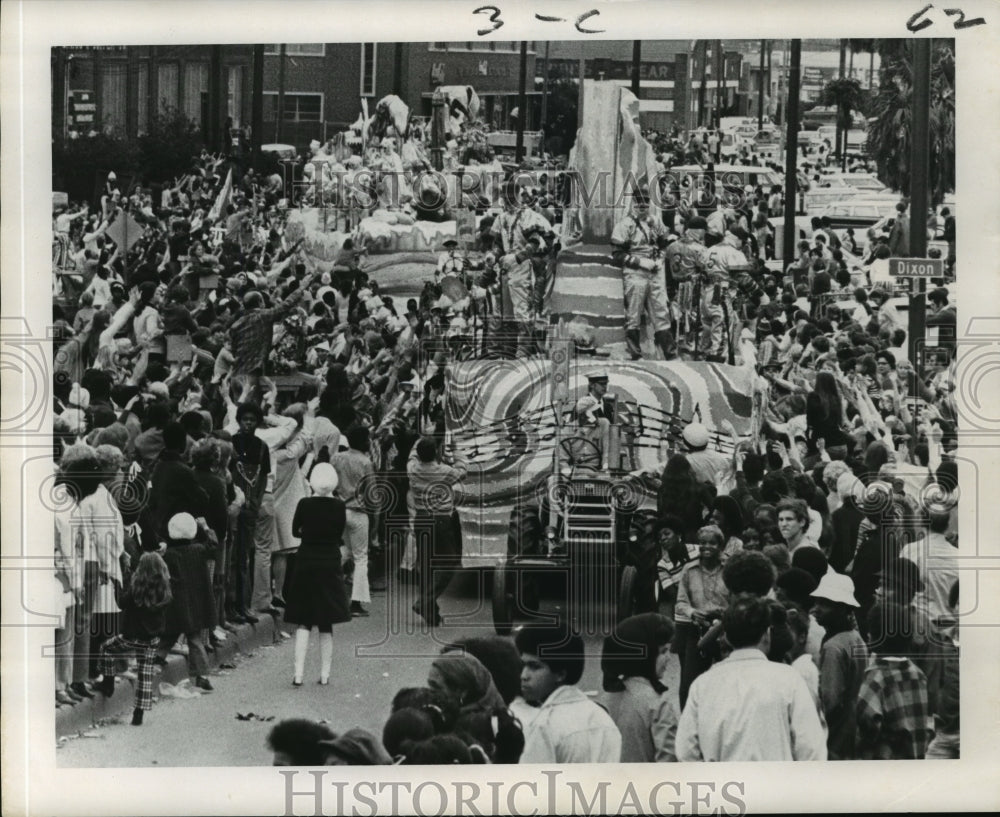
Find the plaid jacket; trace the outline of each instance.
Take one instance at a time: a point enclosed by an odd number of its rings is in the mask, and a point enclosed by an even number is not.
[[[923,672],[906,658],[884,657],[877,656],[872,659],[862,681],[857,703],[858,759],[923,759],[934,729],[928,698],[927,682]]]

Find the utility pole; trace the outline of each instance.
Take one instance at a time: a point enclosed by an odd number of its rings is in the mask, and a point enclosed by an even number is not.
[[[760,40],[760,47],[759,73],[758,78],[759,82],[758,93],[758,131],[762,130],[763,126],[764,107],[765,59],[765,52],[767,40]]]
[[[697,127],[701,127],[704,121],[706,97],[707,63],[707,40],[701,40],[701,49],[700,68],[701,74],[698,91],[698,106]]]
[[[516,138],[516,162],[520,163],[524,157],[524,134],[525,122],[527,114],[526,97],[527,45],[527,41],[521,41],[520,48],[519,73],[518,112]]]
[[[784,205],[783,263],[787,265],[793,260],[797,235],[794,215],[797,211],[797,151],[799,123],[799,104],[801,61],[801,39],[792,39],[791,46],[788,87],[788,99],[786,105],[786,133]]]
[[[254,169],[259,171],[261,164],[261,154],[263,119],[264,45],[253,45],[253,63],[251,113],[251,144],[252,160],[251,165]]]
[[[539,128],[542,140],[541,153],[545,153],[545,144],[547,133],[547,117],[548,101],[549,79],[549,60],[550,42],[546,40],[543,64],[543,85]]]
[[[927,243],[926,228],[929,199],[929,169],[930,147],[929,128],[930,106],[930,80],[932,40],[928,38],[915,38],[913,42],[913,64],[910,187],[910,241],[909,254],[913,257],[922,258],[927,256]],[[926,279],[921,278],[918,282],[919,290],[911,296],[908,314],[908,349],[910,358],[916,366],[925,332]]]
[[[584,96],[584,85],[586,69],[586,62],[585,57],[581,55],[578,66],[578,78],[579,82],[578,91],[578,103],[577,122],[578,128],[583,126]]]
[[[636,39],[633,43],[632,65],[631,72],[631,91],[634,96],[639,97],[640,83],[641,47],[641,41]]]
[[[716,102],[714,106],[714,114],[715,118],[714,127],[718,128],[721,123],[721,118],[723,110],[725,89],[725,59],[723,49],[722,40],[716,40],[718,74],[716,84]]]
[[[846,152],[846,137],[845,124],[842,120],[842,108],[838,102],[836,116],[836,153],[838,165],[842,163]],[[839,40],[839,72],[838,76],[841,81],[845,80],[846,62],[846,48],[847,40],[843,38]]]
[[[277,107],[275,134],[275,143],[281,143],[282,139],[282,131],[284,115],[285,79],[285,68],[286,44],[280,44],[279,51],[278,82]]]

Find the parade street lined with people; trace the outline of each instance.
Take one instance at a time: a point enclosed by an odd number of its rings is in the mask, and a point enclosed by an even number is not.
[[[840,167],[812,142],[785,142],[776,126],[752,143],[719,122],[644,123],[639,99],[622,84],[586,81],[574,150],[542,132],[528,151],[522,120],[514,161],[500,161],[497,132],[470,85],[434,89],[424,118],[392,93],[337,134],[306,139],[279,163],[260,150],[261,136],[227,124],[225,150],[207,143],[175,174],[80,168],[100,184],[53,208],[53,474],[62,499],[55,513],[54,593],[59,611],[53,693],[61,722],[89,707],[102,718],[126,700],[136,730],[107,728],[107,741],[61,744],[66,765],[540,763],[907,759],[958,755],[958,451],[955,205],[894,181],[882,195],[892,211],[862,228],[833,209],[861,195],[871,160],[838,141]],[[847,188],[843,200],[812,206],[825,181]]]

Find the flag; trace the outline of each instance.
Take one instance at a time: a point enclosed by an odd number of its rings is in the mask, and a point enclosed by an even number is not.
[[[232,191],[232,168],[228,173],[224,184],[217,198],[210,211],[209,216],[216,223],[223,213],[223,209],[228,202]]]

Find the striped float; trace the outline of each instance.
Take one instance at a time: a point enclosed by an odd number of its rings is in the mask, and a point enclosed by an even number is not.
[[[613,264],[610,245],[595,245],[581,244],[561,251],[557,257],[556,270],[549,303],[551,319],[562,331],[571,320],[584,319],[594,330],[595,345],[616,354],[624,354],[625,330],[624,284],[623,270]],[[653,360],[662,359],[662,354],[654,344],[652,326],[645,322],[642,327],[641,342],[644,358]]]
[[[493,563],[505,554],[508,519],[512,506],[536,490],[539,477],[550,469],[554,444],[554,410],[550,402],[551,363],[544,359],[535,357],[509,360],[463,362],[448,368],[447,399],[447,426],[459,456],[470,462],[470,473],[460,488],[459,511],[462,522],[466,563]],[[633,427],[642,427],[637,456],[639,467],[654,468],[659,461],[658,441],[666,423],[669,438],[675,439],[681,427],[694,416],[696,407],[703,423],[717,436],[723,420],[728,419],[741,436],[751,433],[753,373],[741,368],[703,362],[617,361],[609,368],[606,363],[577,360],[571,368],[570,395],[581,396],[586,392],[588,373],[606,369],[611,376],[609,390],[631,405]]]

